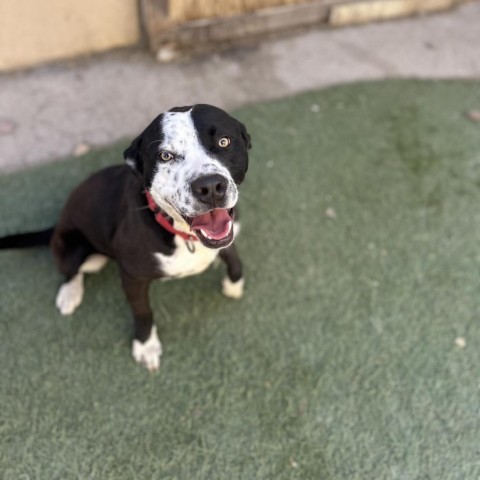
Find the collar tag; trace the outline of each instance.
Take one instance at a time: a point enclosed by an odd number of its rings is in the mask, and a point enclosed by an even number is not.
[[[184,239],[185,243],[189,252],[193,254],[194,252],[195,254],[195,246],[194,242],[190,239]]]

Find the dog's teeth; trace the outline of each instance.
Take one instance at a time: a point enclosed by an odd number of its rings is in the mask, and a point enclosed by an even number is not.
[[[200,229],[201,232],[203,236],[210,240],[214,240],[214,238],[207,233],[204,229]],[[230,220],[227,225],[228,229],[228,233],[230,233],[231,230],[233,225],[233,222]]]
[[[208,239],[212,240],[212,238],[205,230],[201,229],[202,234]]]

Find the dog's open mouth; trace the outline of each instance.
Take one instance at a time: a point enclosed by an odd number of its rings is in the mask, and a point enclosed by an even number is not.
[[[204,245],[210,248],[220,248],[229,245],[233,240],[234,231],[233,230],[233,224],[234,220],[233,215],[233,209],[215,209],[195,217],[189,218],[188,223],[199,239]]]

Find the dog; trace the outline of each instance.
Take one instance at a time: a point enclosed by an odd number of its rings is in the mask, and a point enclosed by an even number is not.
[[[82,302],[84,291],[84,274],[98,272],[110,258],[118,264],[122,285],[134,319],[132,354],[136,361],[151,371],[159,370],[162,350],[149,301],[149,286],[154,279],[179,278],[204,272],[218,256],[226,263],[227,273],[222,282],[222,291],[228,297],[241,298],[244,287],[242,266],[234,241],[239,228],[237,216],[238,187],[243,181],[248,168],[248,151],[251,147],[250,137],[244,125],[219,108],[204,103],[191,106],[175,107],[157,116],[124,152],[125,164],[105,168],[89,177],[71,193],[55,227],[43,231],[13,235],[0,239],[0,248],[23,248],[49,243],[57,268],[65,279],[57,294],[56,305],[62,315],[71,315]]]

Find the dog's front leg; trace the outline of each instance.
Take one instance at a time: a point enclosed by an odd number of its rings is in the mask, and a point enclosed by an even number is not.
[[[242,271],[242,264],[234,243],[233,242],[230,246],[224,249],[220,250],[220,256],[225,262],[227,266],[227,273],[222,282],[222,293],[229,298],[239,299],[243,296],[244,284],[244,279]]]
[[[133,277],[122,270],[121,274],[122,280],[122,285],[127,297],[134,319],[134,337],[132,345],[132,354],[135,360],[151,371],[155,371],[159,369],[162,350],[162,346],[158,337],[156,327],[153,323],[153,315],[150,307],[148,295],[151,278],[137,277]]]

